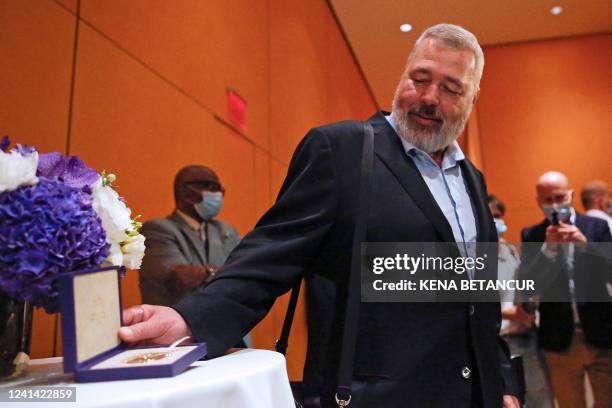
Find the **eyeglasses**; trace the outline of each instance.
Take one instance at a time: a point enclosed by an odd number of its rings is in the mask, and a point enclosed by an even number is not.
[[[220,192],[225,193],[225,189],[218,183],[211,181],[203,181],[199,182],[191,182],[186,184],[186,186],[192,189],[199,191],[203,191]]]

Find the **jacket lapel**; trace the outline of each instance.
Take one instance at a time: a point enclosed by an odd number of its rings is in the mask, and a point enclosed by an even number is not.
[[[384,116],[381,111],[368,120],[375,130],[375,154],[393,174],[419,208],[431,222],[443,242],[454,242],[455,240],[450,226],[414,163],[406,154],[399,138]]]
[[[587,235],[588,225],[585,224],[585,217],[581,214],[576,211],[575,224],[575,225],[583,234],[589,238]]]
[[[544,242],[546,239],[546,230],[550,224],[550,222],[545,218],[541,223],[537,225],[534,234],[533,241],[536,242]]]
[[[196,253],[202,265],[204,265],[207,263],[206,258],[204,252],[204,247],[203,243],[200,238],[197,231],[193,230],[182,218],[178,213],[175,212],[174,211],[170,217],[179,227],[181,233],[184,237],[187,242],[191,245],[194,253]]]

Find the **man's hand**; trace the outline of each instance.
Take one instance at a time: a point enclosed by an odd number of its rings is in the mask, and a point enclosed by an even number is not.
[[[525,311],[525,310],[522,305],[517,305],[516,321],[526,327],[531,328],[535,326],[536,317],[535,314],[531,314]]]
[[[586,237],[582,233],[575,225],[561,223],[558,225],[549,225],[546,230],[546,243],[586,243],[587,241]]]
[[[503,408],[521,408],[520,402],[519,402],[518,398],[512,395],[504,395],[503,398]]]
[[[510,308],[506,308],[502,310],[502,317],[510,320],[522,326],[526,329],[531,328],[535,326],[535,314],[531,314],[525,311],[522,305],[515,305]]]
[[[169,269],[170,274],[166,283],[172,291],[180,294],[185,293],[193,289],[202,283],[208,277],[209,273],[205,267],[187,264],[177,264],[171,266]]]
[[[193,339],[192,332],[180,314],[170,307],[146,305],[139,305],[123,311],[123,321],[124,327],[120,328],[118,333],[120,338],[125,342],[131,344],[138,343],[167,345],[183,337],[188,336]]]

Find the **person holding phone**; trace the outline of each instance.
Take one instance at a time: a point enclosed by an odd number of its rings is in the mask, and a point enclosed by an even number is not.
[[[605,291],[610,281],[593,282],[597,279],[610,279],[612,265],[594,260],[589,252],[583,249],[588,242],[612,242],[612,238],[607,223],[603,220],[579,214],[572,206],[573,191],[569,186],[568,178],[560,172],[550,171],[540,177],[536,186],[537,202],[546,218],[540,223],[522,230],[521,236],[523,243],[542,242],[542,246],[524,245],[521,257],[522,277],[534,273],[554,278],[551,285],[541,294],[539,309],[540,315],[538,331],[539,344],[545,353],[554,393],[560,408],[569,407],[585,407],[584,374],[588,373],[596,406],[612,406],[612,302],[576,302],[575,293],[582,293],[585,284],[589,284],[589,290]],[[569,302],[546,301],[552,290],[565,292]],[[605,295],[598,292],[598,298]]]

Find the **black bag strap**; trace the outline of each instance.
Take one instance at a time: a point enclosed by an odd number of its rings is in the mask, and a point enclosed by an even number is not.
[[[358,204],[352,248],[351,267],[347,280],[347,301],[340,359],[337,390],[335,398],[339,407],[347,407],[351,400],[351,389],[353,366],[356,343],[356,336],[359,312],[361,271],[361,243],[365,241],[367,228],[367,217],[369,205],[368,193],[371,189],[374,149],[374,131],[370,123],[363,122],[363,132],[364,136],[361,163],[361,171]],[[285,355],[288,344],[288,340],[301,286],[300,278],[293,287],[289,302],[280,337],[276,342],[275,346],[277,351]]]
[[[338,407],[345,407],[349,405],[351,400],[351,386],[353,374],[353,367],[357,337],[357,328],[361,295],[360,291],[361,273],[361,243],[366,241],[367,223],[367,218],[369,206],[368,194],[371,189],[373,166],[374,132],[372,126],[368,123],[364,123],[364,141],[361,165],[361,174],[358,207],[352,250],[351,269],[347,281],[347,303],[338,376],[337,391],[335,397]]]
[[[288,340],[292,324],[299,295],[302,280],[301,277],[293,287],[291,293],[290,298],[287,309],[282,328],[280,337],[275,343],[275,347],[276,351],[286,356],[286,352],[288,344]]]

